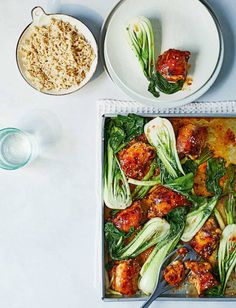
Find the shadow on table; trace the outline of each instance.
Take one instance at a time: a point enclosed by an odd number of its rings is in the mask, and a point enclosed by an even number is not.
[[[225,1],[216,1],[210,0],[209,3],[217,16],[221,25],[223,35],[224,43],[224,58],[222,68],[219,75],[214,84],[211,88],[208,93],[214,92],[216,88],[219,88],[230,73],[233,68],[234,57],[235,53],[235,38],[234,33],[226,12],[225,5],[226,5]]]
[[[102,26],[103,20],[101,16],[95,11],[92,9],[82,5],[78,4],[65,4],[61,3],[61,0],[48,0],[48,2],[47,9],[49,13],[58,13],[67,14],[72,16],[78,19],[88,27],[93,34],[98,44],[99,42],[100,31]],[[103,72],[103,68],[99,57],[98,60],[98,64],[97,69],[92,79],[93,80],[94,80],[101,75],[100,74]]]

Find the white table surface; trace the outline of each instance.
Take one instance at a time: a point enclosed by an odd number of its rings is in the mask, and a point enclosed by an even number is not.
[[[30,12],[34,6],[41,5],[49,12],[61,11],[81,18],[97,36],[104,17],[118,0],[70,0],[66,1],[40,0],[0,0],[0,65],[1,69],[0,86],[0,126],[15,126],[33,131],[41,138],[42,152],[39,158],[30,165],[17,171],[0,171],[0,308],[38,308],[119,307],[138,307],[139,303],[103,303],[100,298],[99,282],[96,283],[97,264],[96,255],[98,248],[96,233],[98,228],[96,220],[96,196],[97,186],[95,174],[96,164],[96,99],[101,98],[127,98],[108,78],[100,66],[94,80],[87,86],[77,93],[62,97],[50,97],[39,93],[27,85],[18,72],[15,60],[15,48],[18,37],[26,25],[31,21]],[[211,0],[223,22],[226,45],[226,59],[222,73],[210,91],[203,96],[200,100],[227,100],[236,98],[235,76],[236,66],[234,57],[236,33],[231,31],[236,29],[235,8],[236,0]],[[168,308],[174,303],[161,302],[153,305]],[[205,306],[217,308],[222,307],[220,303],[204,303]],[[189,303],[176,303],[174,307],[189,307]],[[195,302],[190,307],[199,307],[203,304]],[[235,303],[226,303],[225,307],[235,307]]]

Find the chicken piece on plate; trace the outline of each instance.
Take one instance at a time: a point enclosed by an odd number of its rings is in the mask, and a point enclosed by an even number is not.
[[[169,49],[159,56],[156,67],[157,71],[167,80],[170,82],[176,82],[180,80],[186,81],[185,80],[187,75],[188,67],[188,61],[190,57],[191,53],[188,51],[184,51],[173,49]]]
[[[113,267],[110,272],[111,289],[116,291],[124,295],[131,296],[135,294],[137,292],[138,288],[138,278],[140,270],[141,269],[139,263],[134,259],[129,259],[131,260],[120,261],[116,261],[114,266]]]
[[[220,241],[221,231],[218,227],[214,218],[210,217],[189,243],[198,254],[203,258],[214,264],[215,262],[214,258],[215,256],[214,252],[218,249],[218,246]]]
[[[127,147],[120,151],[119,150],[118,156],[121,167],[127,177],[134,179],[141,180],[146,174],[149,170],[152,161],[156,154],[155,149],[155,148],[146,143],[142,141],[131,141],[131,142]]]
[[[190,270],[189,277],[189,282],[193,284],[194,284],[198,294],[200,295],[206,290],[213,287],[218,285],[218,281],[215,278],[211,272],[212,268],[210,264],[207,262],[190,261],[186,261],[185,263],[185,267]]]
[[[173,286],[177,286],[180,285],[183,280],[185,276],[185,268],[183,262],[182,262],[179,260],[173,262],[165,268],[163,276],[164,276],[164,278],[167,282],[169,284]]]
[[[194,159],[198,157],[201,153],[205,145],[207,136],[207,131],[206,127],[192,124],[186,124],[179,129],[177,139],[177,150],[180,155],[184,155],[189,156]]]
[[[126,209],[119,211],[112,220],[113,223],[120,231],[129,232],[131,227],[133,227],[136,229],[139,227],[142,222],[144,218],[144,215],[143,210],[141,206],[140,201],[135,201],[131,206]]]
[[[178,193],[170,189],[160,185],[158,185],[155,189],[148,194],[147,197],[142,200],[142,206],[144,206],[148,207],[148,219],[150,219],[156,217],[162,217],[169,213],[171,210],[177,207],[182,206],[188,206],[192,204],[185,198],[185,197]]]

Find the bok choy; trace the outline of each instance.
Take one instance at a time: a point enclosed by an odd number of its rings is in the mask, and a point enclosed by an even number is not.
[[[182,89],[185,80],[180,80],[176,82],[169,82],[156,70],[155,65],[155,55],[154,38],[153,29],[151,23],[145,16],[140,16],[133,19],[129,24],[127,28],[128,40],[134,53],[139,61],[140,65],[145,77],[147,78],[149,82],[148,91],[153,94],[153,96],[160,97],[159,90],[166,94],[172,94]]]
[[[145,134],[150,144],[156,148],[158,157],[160,161],[159,164],[161,172],[161,176],[162,182],[167,182],[177,178],[181,176],[185,175],[181,164],[178,155],[176,148],[176,143],[175,134],[172,125],[168,119],[157,117],[146,124],[144,128]]]
[[[131,114],[127,116],[118,116],[114,118],[107,120],[105,127],[105,140],[106,140],[104,152],[104,172],[103,176],[104,184],[104,200],[106,204],[109,208],[116,209],[124,209],[131,205],[132,199],[130,189],[127,178],[122,170],[116,155],[118,151],[125,147],[131,140],[143,133],[144,122],[144,118],[140,117],[136,115]]]
[[[139,281],[139,289],[143,291],[144,293],[148,295],[152,293],[155,287],[159,275],[160,267],[165,258],[170,252],[174,250],[175,247],[179,241],[185,226],[185,222],[186,208],[181,207],[173,210],[168,214],[166,218],[170,225],[170,230],[166,236],[161,242],[157,244],[152,252],[142,267],[140,272],[141,278]]]
[[[141,181],[137,181],[132,179],[129,179],[129,183],[132,184],[136,185],[136,187],[132,193],[132,198],[135,200],[144,198],[144,197],[149,191],[153,186],[160,183],[160,177],[158,174],[157,176],[155,175],[154,174],[158,166],[157,163],[156,159],[154,159],[151,164],[150,168],[148,172]]]
[[[218,252],[218,262],[220,279],[221,283],[221,287],[222,293],[224,293],[226,286],[226,285],[231,274],[236,265],[236,224],[231,224],[227,226],[226,227],[223,232],[221,237],[220,244]]]
[[[197,202],[199,202],[199,207],[188,213],[186,221],[186,226],[183,234],[181,238],[182,241],[187,242],[191,240],[194,236],[201,228],[210,216],[212,213],[217,203],[221,196],[222,192],[220,185],[220,179],[226,173],[225,163],[224,159],[220,158],[211,158],[207,160],[206,179],[206,186],[208,191],[215,194],[212,198],[200,198],[196,196]]]
[[[119,162],[112,149],[108,142],[107,148],[107,152],[105,153],[104,166],[104,201],[107,207],[114,209],[124,209],[131,205],[132,201],[130,189],[129,185],[124,173],[121,168]]]
[[[187,242],[191,240],[198,231],[199,231],[210,216],[216,205],[218,201],[218,196],[215,196],[209,200],[206,198],[202,199],[202,203],[199,208],[188,213],[186,220],[186,225],[183,234],[181,238],[182,241]]]
[[[157,217],[149,220],[143,227],[129,244],[124,247],[118,252],[116,260],[117,259],[122,259],[133,258],[135,257],[150,247],[156,244],[161,242],[166,236],[169,231],[170,227],[166,220]]]

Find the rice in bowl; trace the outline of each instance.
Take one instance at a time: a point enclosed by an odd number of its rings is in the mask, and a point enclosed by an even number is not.
[[[58,19],[52,18],[50,24],[43,26],[34,27],[30,37],[21,43],[20,51],[22,55],[22,62],[25,69],[26,76],[37,89],[41,91],[58,91],[68,89],[73,86],[77,86],[83,81],[86,76],[86,74],[90,69],[95,56],[94,50],[81,33],[79,33],[77,29],[69,23]]]

